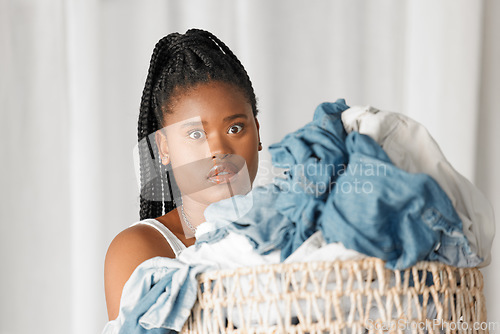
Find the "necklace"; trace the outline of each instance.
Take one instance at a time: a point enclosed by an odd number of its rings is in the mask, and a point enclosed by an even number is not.
[[[182,218],[184,222],[193,233],[196,233],[196,227],[193,226],[190,222],[185,213],[183,205],[181,207],[181,212]]]

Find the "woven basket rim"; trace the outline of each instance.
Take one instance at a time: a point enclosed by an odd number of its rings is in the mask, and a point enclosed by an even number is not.
[[[268,264],[264,264],[253,266],[245,266],[234,268],[212,269],[198,275],[199,279],[203,279],[208,278],[216,274],[224,276],[229,276],[233,274],[245,275],[253,273],[267,272],[272,269],[276,271],[282,271],[282,269],[288,269],[295,270],[306,266],[310,269],[315,269],[333,267],[347,268],[350,267],[358,267],[361,269],[369,265],[382,265],[384,270],[388,270],[394,272],[404,272],[410,270],[429,270],[427,269],[442,270],[446,268],[453,270],[461,270],[465,271],[476,270],[480,270],[476,267],[456,267],[436,261],[420,261],[410,267],[403,269],[390,269],[385,267],[386,262],[378,258],[372,257],[368,257],[360,259],[322,261],[296,262],[284,263],[284,262]]]

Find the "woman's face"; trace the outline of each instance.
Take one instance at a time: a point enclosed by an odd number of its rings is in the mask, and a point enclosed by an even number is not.
[[[170,102],[171,113],[165,115],[166,126],[157,138],[162,156],[168,155],[167,159],[162,160],[164,164],[171,162],[175,179],[183,195],[188,196],[200,203],[209,204],[239,194],[245,194],[249,191],[257,173],[258,163],[259,137],[259,124],[253,114],[251,105],[239,89],[229,84],[221,82],[210,82],[205,84],[201,84],[177,94]]]

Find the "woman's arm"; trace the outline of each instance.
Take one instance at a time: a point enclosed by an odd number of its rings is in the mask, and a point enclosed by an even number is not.
[[[109,320],[113,320],[118,316],[121,296],[124,285],[136,267],[146,260],[158,256],[175,258],[175,254],[166,241],[163,236],[154,229],[146,225],[136,225],[125,230],[118,234],[111,243],[106,254],[104,275],[105,285],[105,291],[108,315]]]

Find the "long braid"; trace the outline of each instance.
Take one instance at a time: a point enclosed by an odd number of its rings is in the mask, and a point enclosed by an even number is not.
[[[140,219],[153,218],[161,215],[162,209],[158,201],[154,201],[154,193],[160,191],[154,182],[148,181],[154,179],[154,171],[150,162],[155,160],[155,151],[151,152],[148,143],[144,139],[156,129],[158,128],[157,119],[151,111],[151,103],[153,99],[152,94],[152,88],[156,71],[158,58],[163,48],[168,44],[169,40],[168,36],[159,41],[154,48],[150,63],[148,74],[142,96],[140,110],[138,125],[139,154],[140,164],[140,182],[141,186],[140,203]]]
[[[221,41],[209,32],[197,29],[190,29],[185,34],[173,33],[161,39],[154,48],[146,81],[142,96],[138,124],[138,130],[141,192],[140,197],[140,219],[155,218],[176,208],[175,198],[179,197],[180,193],[174,179],[170,166],[166,167],[160,163],[153,134],[164,126],[164,116],[174,111],[171,107],[172,97],[198,84],[213,81],[219,81],[228,83],[240,89],[251,105],[254,116],[257,115],[256,97],[249,76],[241,63],[231,50]]]

